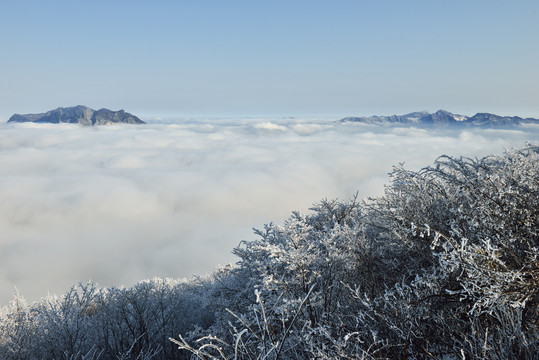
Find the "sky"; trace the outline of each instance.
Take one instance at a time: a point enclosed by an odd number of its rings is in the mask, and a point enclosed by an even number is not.
[[[539,117],[539,21],[539,2],[533,0],[415,1],[310,0],[282,1],[156,1],[128,0],[65,1],[5,0],[0,5],[0,120],[5,122],[12,114],[43,112],[61,106],[87,105],[92,108],[124,109],[139,116],[307,116],[337,118],[346,116],[403,114],[408,112],[445,110],[469,116],[479,112]]]

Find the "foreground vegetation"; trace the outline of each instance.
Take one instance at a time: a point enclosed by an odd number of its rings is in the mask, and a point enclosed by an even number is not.
[[[384,196],[360,202],[356,197],[347,202],[324,200],[314,205],[310,214],[293,213],[283,226],[271,223],[256,232],[256,240],[242,243],[232,251],[240,258],[237,264],[216,270],[211,276],[185,281],[158,279],[141,282],[130,289],[99,288],[91,284],[81,284],[62,296],[47,298],[29,305],[18,295],[0,314],[0,358],[5,359],[240,359],[379,359],[388,358],[431,359],[537,359],[539,352],[538,312],[539,294],[539,147],[529,145],[521,149],[479,159],[440,157],[434,165],[416,172],[395,166]]]

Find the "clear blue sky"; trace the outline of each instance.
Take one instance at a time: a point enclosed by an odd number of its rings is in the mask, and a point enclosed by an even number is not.
[[[4,0],[0,5],[0,121],[5,121],[13,113],[39,112],[62,106],[82,104],[95,108],[124,109],[137,115],[288,116],[335,116],[403,113],[416,110],[434,111],[440,108],[469,115],[481,111],[539,117],[539,0],[505,1],[437,1],[360,1],[327,0],[215,1],[194,0],[188,1],[103,1],[26,1]]]

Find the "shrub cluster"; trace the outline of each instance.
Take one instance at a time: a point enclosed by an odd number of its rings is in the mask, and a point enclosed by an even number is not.
[[[417,171],[409,171],[400,166],[394,168],[384,196],[360,201],[356,197],[347,202],[324,200],[314,206],[308,216],[295,212],[281,225],[271,223],[256,231],[257,239],[239,244],[233,251],[239,258],[237,264],[218,269],[211,276],[183,282],[157,279],[140,283],[129,289],[98,289],[92,284],[80,285],[61,297],[44,299],[39,303],[27,304],[18,296],[0,314],[0,358],[11,359],[318,359],[475,359],[537,359],[539,352],[539,285],[539,147],[529,145],[521,149],[479,159],[439,157],[434,165]]]

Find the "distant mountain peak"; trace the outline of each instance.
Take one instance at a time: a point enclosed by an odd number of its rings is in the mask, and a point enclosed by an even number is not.
[[[404,115],[376,116],[364,117],[345,117],[338,122],[352,122],[385,126],[411,126],[437,128],[468,127],[493,128],[512,128],[531,123],[535,124],[539,124],[539,119],[529,118],[524,119],[517,116],[502,116],[489,113],[478,113],[471,117],[463,115],[455,114],[445,110],[439,110],[434,113],[422,112],[415,112]]]
[[[436,110],[435,114],[440,115],[453,115],[453,114],[445,110],[441,109],[437,111]]]
[[[44,113],[34,114],[14,114],[7,122],[25,122],[48,123],[74,123],[86,126],[107,125],[123,123],[128,124],[142,124],[146,123],[139,118],[123,110],[115,111],[103,108],[96,111],[84,105],[79,105],[71,107],[59,107],[53,110],[48,111]]]

